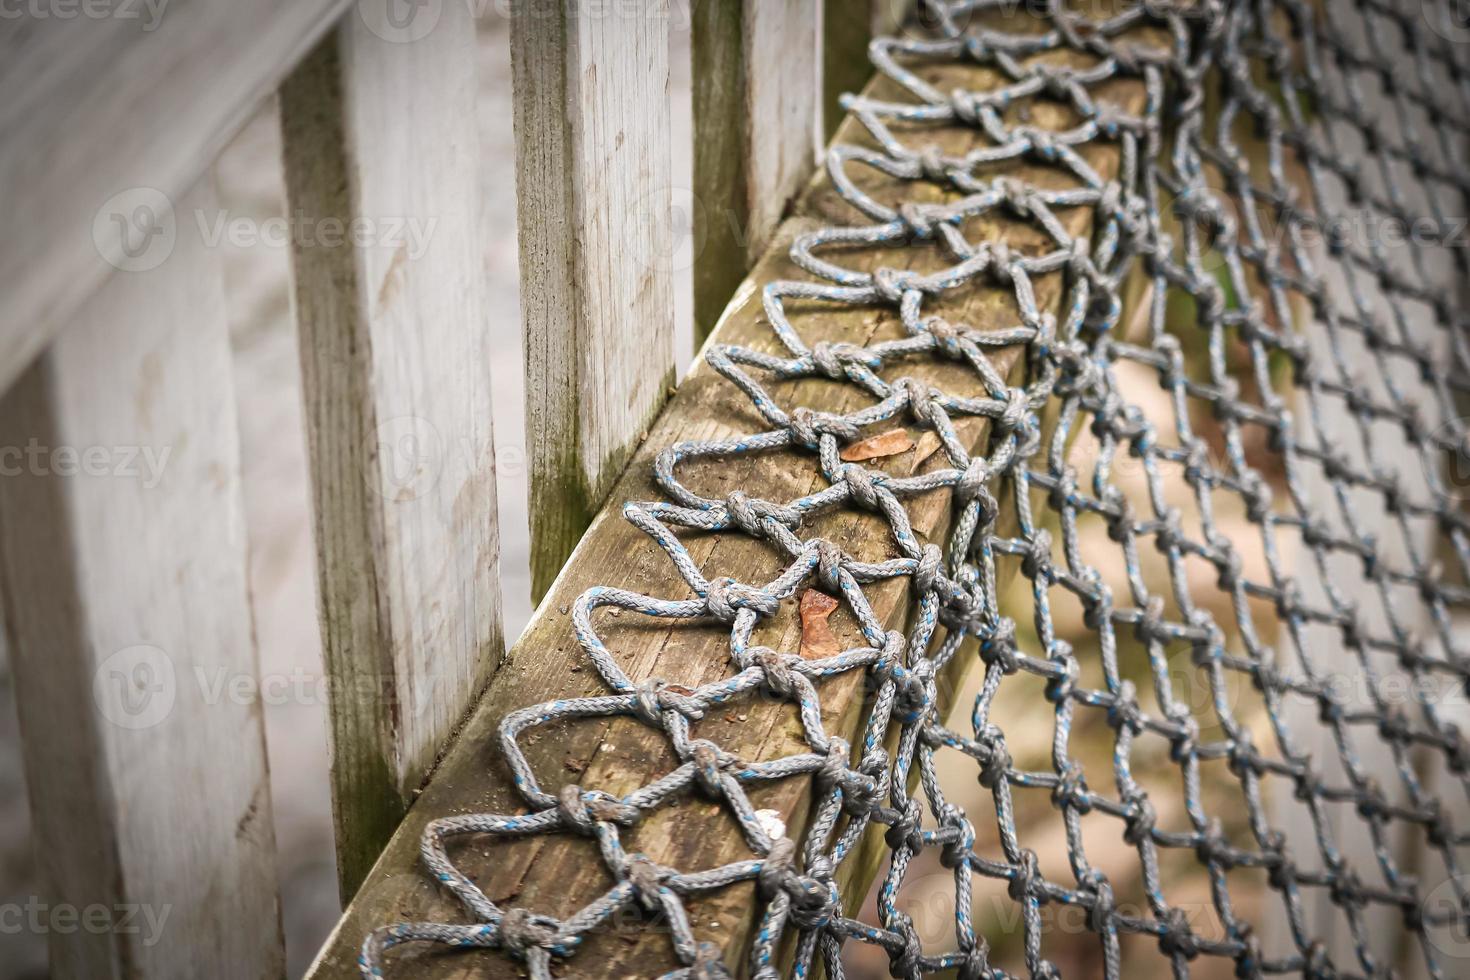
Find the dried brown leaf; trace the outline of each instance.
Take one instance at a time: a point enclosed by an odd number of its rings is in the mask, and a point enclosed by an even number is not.
[[[906,431],[900,428],[895,428],[852,444],[844,448],[839,455],[842,460],[850,462],[862,461],[899,454],[913,448],[913,442]]]
[[[805,659],[820,659],[840,653],[840,646],[827,620],[840,604],[838,600],[816,589],[809,589],[804,592],[800,601],[800,613],[802,628],[800,655]]]

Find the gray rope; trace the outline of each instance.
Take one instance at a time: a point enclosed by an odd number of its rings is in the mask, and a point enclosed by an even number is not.
[[[1327,22],[1304,0],[1152,0],[1099,20],[1047,2],[1037,31],[1010,34],[980,26],[1005,0],[926,3],[934,36],[875,40],[872,64],[905,93],[901,101],[845,96],[871,145],[833,147],[826,165],[855,222],[802,234],[789,254],[811,278],[766,285],[763,311],[785,355],[716,344],[707,361],[746,395],[769,428],[737,439],[681,442],[659,453],[654,476],[666,499],[626,504],[625,517],[659,544],[694,597],[653,597],[604,586],[585,591],[571,611],[575,636],[608,692],[524,708],[502,719],[498,746],[531,813],[458,815],[431,821],[421,845],[425,869],[463,905],[466,922],[386,924],[364,940],[362,975],[383,977],[389,949],[412,941],[502,951],[541,979],[623,909],[661,919],[681,967],[667,977],[723,977],[744,955],[754,977],[774,978],[785,947],[795,976],[845,977],[844,946],[869,943],[886,953],[892,976],[1004,977],[972,914],[976,879],[998,880],[1019,909],[1026,972],[1050,978],[1043,906],[1082,908],[1108,977],[1123,976],[1125,936],[1145,936],[1180,977],[1198,957],[1230,959],[1237,974],[1383,975],[1396,967],[1374,956],[1370,915],[1397,909],[1429,976],[1447,975],[1434,930],[1470,924],[1458,852],[1470,838],[1453,820],[1470,796],[1470,757],[1462,734],[1429,697],[1402,708],[1384,693],[1387,672],[1464,689],[1470,667],[1455,621],[1470,606],[1468,518],[1443,468],[1470,451],[1460,409],[1470,391],[1466,319],[1432,266],[1446,260],[1459,280],[1470,274],[1463,247],[1448,233],[1470,198],[1460,139],[1470,130],[1470,70],[1419,11],[1381,0],[1331,0]],[[594,839],[614,885],[566,920],[494,903],[448,857],[447,839],[576,833]],[[548,790],[519,747],[524,734],[546,725],[621,715],[664,733],[681,764],[621,798],[576,784]],[[692,691],[625,673],[593,622],[603,606],[668,620],[711,620],[728,629],[732,673]],[[619,836],[655,808],[694,792],[721,802],[739,823],[751,858],[691,873],[625,851]],[[679,481],[682,464],[790,449],[813,455],[829,486],[799,499],[707,498]],[[764,693],[797,705],[807,751],[780,758],[738,761],[693,730],[711,708]],[[842,597],[866,644],[817,661],[751,644],[758,623],[807,586]],[[840,458],[840,449],[876,425],[901,420],[936,433],[947,465],[904,479]],[[1019,675],[1041,678],[1053,730],[1049,771],[1020,768],[991,709]],[[906,336],[862,345],[808,341],[787,305],[810,300],[897,309]],[[727,950],[695,931],[684,902],[742,881],[754,882],[763,908],[750,950]],[[706,574],[674,529],[747,534],[788,563],[763,585]],[[898,896],[917,865],[934,859],[954,879],[953,937],[939,948],[923,942]],[[804,842],[769,835],[746,794],[753,786],[793,778],[812,779],[817,804]],[[880,515],[899,557],[864,563],[804,531],[815,516],[844,508]],[[871,827],[880,827],[890,853],[872,922],[843,907],[833,876]],[[1066,842],[1070,880],[1057,880],[1022,842],[1013,790],[1046,790]],[[820,693],[833,676],[865,672],[877,693],[857,746],[824,731]],[[779,403],[764,385],[804,377],[847,382],[871,396],[870,406],[841,416]],[[1015,299],[1015,326],[983,333],[931,314],[935,301],[974,289],[1003,289]],[[1137,857],[1147,908],[1126,908],[1083,844],[1083,817]],[[1136,744],[1164,744],[1183,791],[1185,827],[1166,827],[1132,759]],[[939,753],[969,755],[995,812],[990,842],[939,785]],[[1167,899],[1161,862],[1183,857],[1208,881],[1220,929],[1207,933]],[[983,672],[966,735],[947,726],[937,678],[950,661],[975,649]],[[1262,873],[1289,940],[1271,953],[1227,884],[1236,868]],[[1183,647],[1207,678],[1220,737],[1208,737],[1167,679],[1167,650]],[[1080,716],[1103,718],[1113,741],[1112,793],[1094,789],[1070,737]],[[1345,206],[1426,231],[1399,253],[1339,233]],[[907,503],[941,488],[952,492],[956,517],[945,541],[926,544],[911,529]],[[912,248],[949,259],[940,271],[856,270],[843,263],[859,248]],[[866,194],[857,175],[865,168],[946,191],[946,203],[884,203]],[[914,611],[908,635],[884,629],[864,588],[908,578]],[[1453,903],[1428,904],[1419,872],[1399,864],[1406,833],[1441,863]],[[1023,220],[1049,244],[1028,250],[966,237],[977,217]],[[986,66],[1001,80],[987,91],[941,91],[924,78],[945,62]],[[1033,596],[1029,632],[1002,606],[997,565],[1016,560]],[[1307,912],[1309,896],[1325,893],[1341,914],[1355,953],[1343,962]],[[1228,499],[1259,533],[1265,565],[1251,568],[1217,516]],[[1205,806],[1204,782],[1235,781],[1246,814],[1238,834]],[[951,361],[971,369],[969,389],[947,392],[907,373],[922,361]],[[1235,712],[1229,687],[1243,678],[1261,693],[1272,745]],[[1173,406],[1172,433],[1148,417],[1128,382],[1143,373]],[[1124,339],[1125,284],[1150,285],[1144,338]],[[984,143],[961,157],[924,141],[926,130],[973,127]],[[1022,107],[1045,101],[1071,109],[1075,122],[1059,132],[1032,126]],[[1059,637],[1052,605],[1064,597],[1084,610],[1085,644]],[[1372,862],[1348,856],[1341,845],[1343,808],[1372,838]],[[990,445],[973,456],[955,433],[955,417],[990,419]],[[1271,801],[1294,798],[1310,817],[1310,835],[1286,834]],[[1309,746],[1287,700],[1311,701],[1327,750]],[[1147,102],[1135,115],[1108,99],[1114,79],[1141,81]],[[1022,345],[1027,380],[1008,384],[989,354]],[[1118,177],[1104,180],[1081,151],[1098,142],[1117,148]],[[1148,492],[1126,495],[1115,476],[1122,458],[1138,460]],[[1018,164],[1047,166],[1060,178],[1038,187],[1000,171]],[[1068,460],[1077,434],[1098,444],[1089,479]],[[1046,277],[1062,285],[1058,316],[1038,307],[1035,284]],[[1330,681],[1347,669],[1363,683],[1367,705],[1343,697]],[[1060,214],[1091,210],[1090,240],[1070,236]],[[1361,598],[1339,584],[1342,557],[1361,563]],[[1376,772],[1358,749],[1366,737],[1387,748],[1391,764]],[[1382,464],[1386,439],[1407,448],[1415,472]],[[1126,649],[1147,657],[1148,691],[1127,676]],[[1369,528],[1364,498],[1387,517],[1388,543]],[[1083,543],[1086,526],[1105,526],[1112,554]],[[1369,83],[1390,103],[1393,123],[1367,108]],[[1260,635],[1263,609],[1280,622],[1279,649]],[[1114,594],[1103,568],[1124,568],[1127,594]],[[1084,54],[1088,67],[1058,67],[1053,52]],[[1285,554],[1324,583],[1314,596]],[[1264,159],[1236,142],[1253,125]],[[1340,26],[1350,12],[1365,29],[1352,38]],[[1183,327],[1170,303],[1192,304]]]

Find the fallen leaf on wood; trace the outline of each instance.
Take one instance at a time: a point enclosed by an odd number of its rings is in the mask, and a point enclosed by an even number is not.
[[[896,428],[852,444],[844,448],[839,455],[841,459],[849,462],[862,461],[899,454],[908,450],[914,445],[906,431],[900,428]]]
[[[937,434],[931,431],[924,431],[919,438],[913,466],[915,470],[942,447],[942,442]]]
[[[840,652],[839,644],[828,623],[828,618],[839,606],[838,600],[816,589],[808,589],[803,593],[800,603],[800,614],[802,625],[802,634],[800,654],[804,659],[820,659],[832,656]]]

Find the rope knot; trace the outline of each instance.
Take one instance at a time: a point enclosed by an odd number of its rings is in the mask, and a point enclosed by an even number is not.
[[[761,524],[761,518],[757,513],[744,491],[738,489],[727,495],[726,504],[728,519],[734,522],[744,533],[756,537],[764,537],[764,529]]]
[[[838,346],[826,341],[817,341],[811,345],[810,355],[814,364],[819,371],[830,379],[839,380],[843,379],[846,374],[840,355]]]
[[[962,122],[973,126],[979,124],[981,103],[974,92],[962,89],[953,89],[950,94],[950,107],[957,118]],[[927,172],[924,176],[930,176]]]
[[[1091,800],[1084,775],[1079,764],[1071,761],[1059,775],[1057,786],[1053,789],[1052,798],[1055,805],[1063,809],[1070,808],[1080,814],[1088,814],[1092,808]]]
[[[927,319],[924,325],[930,335],[934,337],[936,351],[954,360],[962,360],[965,356],[965,352],[960,343],[961,331],[957,327],[940,317],[934,316]]]
[[[1139,793],[1131,797],[1129,810],[1125,817],[1126,824],[1123,838],[1128,844],[1137,846],[1146,838],[1151,837],[1157,821],[1156,811],[1146,795]]]
[[[882,477],[855,463],[847,463],[842,468],[841,473],[849,492],[850,498],[859,505],[871,510],[879,507],[878,483],[874,476]]]
[[[931,543],[924,545],[922,556],[917,563],[913,579],[913,584],[916,591],[920,596],[925,596],[935,590],[942,562],[942,552],[938,545]]]
[[[577,784],[566,784],[559,790],[556,805],[563,825],[585,835],[594,835],[598,820],[627,825],[637,822],[642,813],[637,807],[628,805],[600,791],[585,791]]]
[[[709,615],[724,622],[734,622],[739,611],[747,608],[760,616],[773,616],[779,609],[779,601],[772,595],[737,582],[727,577],[723,577],[710,581],[705,598],[706,609]]]
[[[1020,388],[1009,388],[1006,394],[1006,404],[1001,414],[996,420],[996,425],[1003,434],[1013,431],[1022,426],[1030,412],[1030,401],[1029,396],[1025,390]]]
[[[1008,617],[1000,617],[982,639],[980,647],[980,656],[987,665],[998,666],[1002,673],[1007,675],[1014,674],[1019,668],[1015,638],[1016,628],[1014,621]]]
[[[886,924],[888,930],[897,933],[903,942],[900,949],[888,948],[890,960],[890,975],[896,977],[910,977],[919,975],[922,956],[921,942],[910,916],[900,911],[895,911]]]
[[[934,423],[933,414],[935,407],[932,402],[931,390],[928,384],[912,377],[904,377],[895,383],[896,387],[906,394],[910,411],[917,422],[921,425],[932,427]]]
[[[788,697],[794,692],[795,678],[789,666],[790,661],[800,659],[781,654],[768,648],[761,647],[751,650],[755,663],[760,666],[764,673],[764,682],[771,691],[779,696]]]
[[[944,212],[932,206],[914,202],[906,202],[899,205],[898,214],[900,219],[908,229],[912,238],[919,240],[928,240],[934,237],[937,224],[944,218]]]
[[[535,947],[548,947],[555,942],[556,930],[544,923],[552,921],[522,908],[512,908],[501,917],[497,931],[501,945],[511,954],[524,959],[528,951]]]
[[[1052,543],[1049,531],[1044,528],[1036,528],[1027,544],[1028,548],[1022,559],[1022,573],[1028,578],[1034,579],[1047,576],[1051,567]]]
[[[1000,730],[993,726],[987,726],[983,733],[977,736],[977,741],[987,752],[986,758],[981,760],[981,771],[978,778],[981,786],[987,789],[994,790],[1005,778],[1012,765],[1012,759],[1008,751],[1004,737]]]
[[[658,910],[662,904],[660,893],[663,879],[669,874],[642,854],[635,854],[628,860],[625,870],[626,881],[632,886],[634,895],[640,906],[647,911],[652,912]]]
[[[893,823],[885,833],[885,843],[891,850],[896,851],[906,848],[912,853],[918,853],[923,847],[921,827],[921,807],[918,799],[910,799],[904,811],[896,817]]]
[[[1044,893],[1041,886],[1042,877],[1037,856],[1034,850],[1028,848],[1021,850],[1020,863],[1010,867],[1011,874],[1007,889],[1008,893],[1013,900],[1024,903],[1031,898],[1038,897],[1044,901]]]
[[[824,590],[830,593],[840,595],[844,591],[841,573],[845,555],[838,546],[827,540],[818,538],[814,540],[809,546],[815,547],[818,559],[817,564],[818,579]]]
[[[781,890],[792,874],[796,845],[794,841],[786,837],[781,837],[773,842],[769,852],[762,862],[758,877],[758,887],[762,896],[768,900]]]
[[[941,833],[945,838],[941,851],[940,864],[947,869],[952,870],[967,866],[973,847],[975,836],[973,827],[966,818],[963,809],[947,803],[941,818]]]
[[[1160,950],[1169,956],[1181,956],[1188,960],[1194,959],[1199,953],[1199,943],[1189,926],[1184,910],[1176,907],[1169,910],[1166,919],[1166,928],[1159,938]]]
[[[671,689],[663,679],[651,678],[639,684],[635,692],[637,700],[635,709],[640,719],[652,726],[659,727],[663,722],[662,711],[674,710],[693,722],[704,717],[704,707],[697,699]]]
[[[690,757],[689,761],[693,763],[695,780],[700,789],[710,798],[718,799],[723,796],[722,775],[723,769],[734,759],[725,753],[714,743],[704,739],[700,739],[690,743]]]
[[[803,406],[795,409],[789,416],[788,426],[795,443],[810,449],[820,449],[820,437],[824,435],[832,436],[841,442],[850,442],[860,437],[860,432],[856,425],[839,416],[818,412]]]
[[[895,305],[900,304],[907,292],[920,289],[919,275],[909,270],[902,270],[885,267],[877,270],[872,274],[873,286],[882,298]]]

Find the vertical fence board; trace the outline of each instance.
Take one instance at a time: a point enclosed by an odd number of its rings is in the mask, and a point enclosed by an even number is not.
[[[674,379],[668,30],[669,14],[665,0],[625,4],[570,4],[560,0],[528,0],[517,7],[511,24],[522,312],[525,334],[533,596],[539,601],[582,534],[667,394]]]
[[[281,108],[289,209],[297,222],[293,252],[318,550],[324,653],[332,684],[330,704],[338,862],[343,895],[349,898],[374,861],[448,739],[502,657],[487,290],[478,232],[480,156],[475,124],[475,35],[466,4],[416,7],[413,16],[433,21],[369,25],[369,17],[348,17],[281,87]]]
[[[75,928],[49,929],[52,974],[59,977],[274,977],[284,970],[268,775],[246,578],[246,552],[223,284],[218,253],[207,248],[195,217],[214,209],[208,179],[172,208],[178,236],[142,245],[162,261],[146,271],[117,272],[5,396],[0,411],[0,556],[6,636],[13,664],[39,863],[51,909],[73,909]]]
[[[844,115],[839,103],[842,94],[861,91],[874,71],[865,51],[873,38],[894,33],[901,26],[912,0],[869,0],[866,18],[863,2],[844,3],[839,0],[824,0],[822,16],[822,56],[823,76],[821,82],[822,99],[823,141],[830,140]]]
[[[788,3],[742,3],[737,0],[708,0],[693,7],[692,71],[693,75],[695,238],[698,248],[694,271],[696,344],[703,342],[747,271],[765,249],[786,208],[807,181],[816,163],[821,86],[817,37],[821,0],[792,0]]]
[[[85,233],[98,211],[119,209],[118,196],[146,186],[176,199],[190,188],[296,61],[350,7],[366,8],[386,0],[227,0],[176,2],[172,0],[95,0],[85,3],[11,3],[0,8],[0,88],[6,95],[0,118],[0,212],[26,235],[0,237],[0,390],[4,390],[111,275],[118,256]]]

